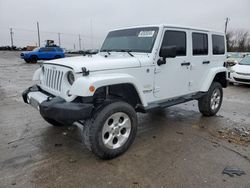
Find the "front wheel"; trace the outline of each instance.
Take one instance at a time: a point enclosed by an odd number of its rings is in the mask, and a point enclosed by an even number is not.
[[[201,98],[198,102],[199,110],[204,116],[212,116],[216,115],[216,114],[220,109],[223,99],[223,90],[221,84],[217,82],[213,82],[211,85],[209,90],[206,95]]]
[[[93,114],[92,118],[86,121],[83,131],[83,138],[84,142],[88,149],[92,151],[94,154],[103,159],[111,159],[116,157],[122,154],[126,151],[133,142],[135,138],[137,130],[137,116],[134,108],[130,105],[124,102],[113,102],[113,103],[106,105],[102,107]]]
[[[29,60],[31,63],[37,63],[38,59],[38,57],[36,56],[31,56]]]

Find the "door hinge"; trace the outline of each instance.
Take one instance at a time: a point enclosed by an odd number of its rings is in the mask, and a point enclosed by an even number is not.
[[[193,81],[189,81],[188,86],[191,87],[193,86]]]
[[[160,73],[162,71],[159,69],[155,68],[154,71],[155,74]]]

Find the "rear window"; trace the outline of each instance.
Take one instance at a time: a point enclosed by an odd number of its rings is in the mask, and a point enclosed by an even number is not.
[[[207,34],[199,33],[193,33],[192,36],[193,50],[193,54],[194,56],[203,55],[208,55],[208,36]]]
[[[218,35],[212,35],[213,50],[213,54],[216,55],[221,55],[225,54],[225,40],[224,36]]]
[[[180,56],[186,56],[186,33],[181,31],[166,31],[163,40],[162,47],[176,46],[177,54],[175,55]]]

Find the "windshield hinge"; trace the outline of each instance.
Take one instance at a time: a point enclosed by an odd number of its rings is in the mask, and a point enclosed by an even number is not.
[[[82,71],[83,76],[88,76],[89,74],[89,70],[87,70],[85,66],[84,68],[83,66]]]

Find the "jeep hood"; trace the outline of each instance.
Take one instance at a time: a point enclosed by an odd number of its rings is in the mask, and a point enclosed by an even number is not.
[[[141,65],[139,60],[135,57],[128,56],[124,54],[108,55],[106,57],[102,55],[98,54],[97,55],[87,56],[79,56],[75,57],[65,58],[49,61],[45,61],[44,64],[51,64],[61,66],[66,66],[71,68],[77,73],[82,72],[82,68],[84,67],[91,72],[96,71],[112,70],[116,69],[127,68],[131,68],[140,67]]]

